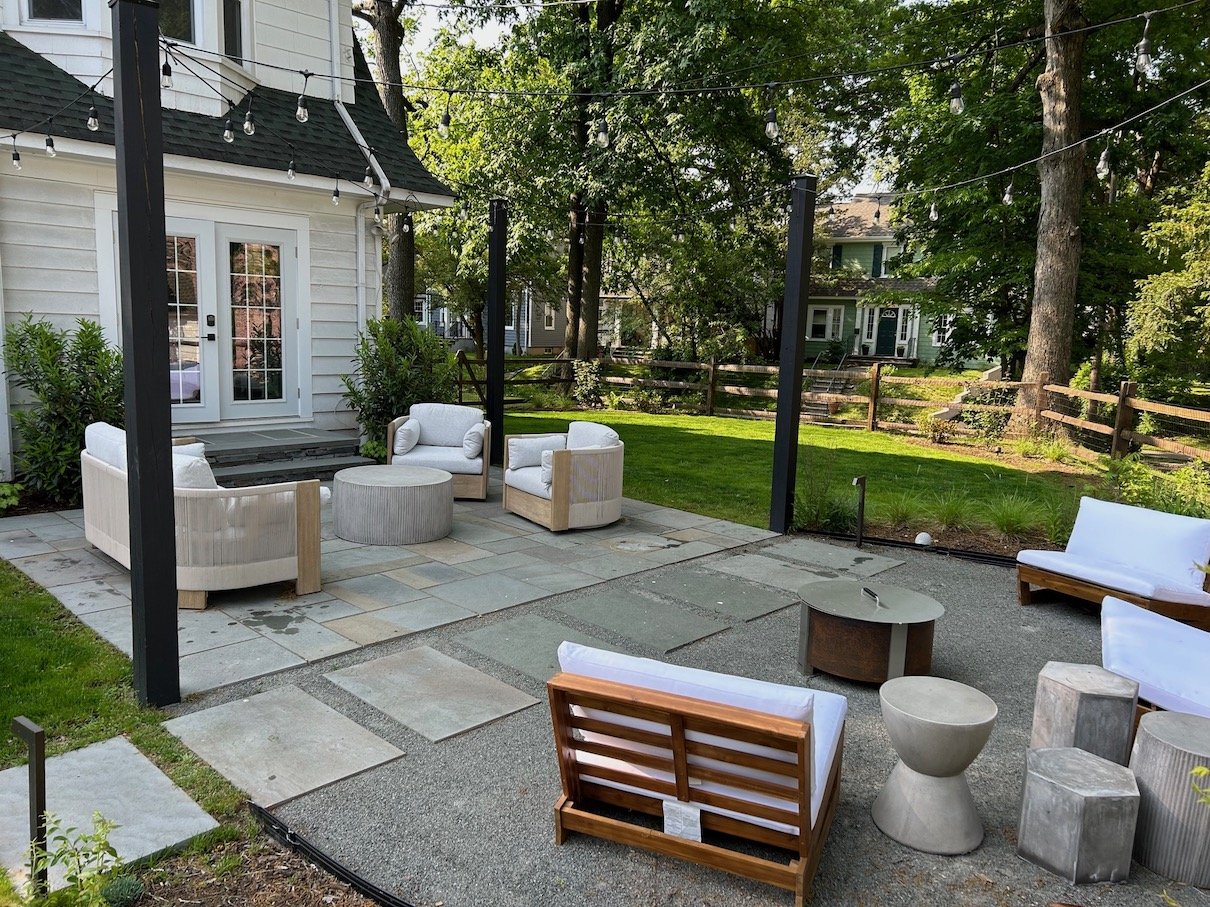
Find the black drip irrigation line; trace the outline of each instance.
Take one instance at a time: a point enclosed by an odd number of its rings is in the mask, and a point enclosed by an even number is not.
[[[416,907],[409,902],[378,887],[335,860],[305,838],[289,829],[285,824],[266,809],[250,801],[246,801],[252,813],[268,835],[291,851],[299,854],[343,883],[347,884],[359,893],[385,907]]]
[[[932,553],[985,564],[1006,567],[1015,567],[1017,563],[1016,557],[935,545],[922,545],[898,539],[887,539],[865,535],[862,543],[867,544]],[[856,542],[856,536],[851,534],[814,530],[799,534],[820,536],[831,539],[852,542]]]

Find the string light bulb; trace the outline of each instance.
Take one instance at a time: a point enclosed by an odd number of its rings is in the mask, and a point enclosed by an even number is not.
[[[373,174],[370,166],[366,166],[363,181],[363,186],[367,189],[373,189],[375,182]]]
[[[965,110],[965,104],[960,83],[956,78],[951,85],[949,96],[949,107],[951,114],[956,116],[962,114]]]
[[[765,134],[770,140],[776,141],[780,134],[780,128],[777,119],[776,109],[771,106],[766,113]]]
[[[595,137],[596,144],[603,149],[608,148],[610,144],[610,137],[607,122],[603,114],[599,119],[597,125],[597,129]]]
[[[874,214],[874,220],[876,224],[880,224],[882,215],[881,214],[881,195],[877,199],[876,210]]]
[[[53,158],[57,156],[57,150],[55,147],[53,136],[48,135],[45,140],[45,152],[47,156]]]
[[[300,94],[297,100],[295,115],[296,120],[301,124],[307,123],[309,119],[309,112],[305,95]]]
[[[1151,42],[1149,38],[1149,30],[1152,12],[1145,12],[1144,17],[1145,24],[1142,37],[1135,48],[1135,70],[1141,76],[1149,76],[1151,72],[1153,63]]]
[[[166,58],[161,69],[161,77],[160,84],[162,89],[170,91],[173,87],[173,78],[172,67]]]
[[[100,128],[100,124],[98,112],[95,106],[90,106],[86,124],[87,129],[92,132],[97,132]]]
[[[243,126],[243,132],[248,136],[254,136],[256,129],[253,114],[251,109],[249,108],[245,115]]]
[[[340,192],[339,185],[335,185],[331,198],[331,202],[334,208],[340,206]]]
[[[1013,183],[1011,178],[1006,187],[1002,197],[1002,203],[1007,206],[1012,205],[1014,200],[1013,189]]]
[[[380,205],[376,205],[374,209],[374,220],[377,225],[381,227],[383,221],[382,214],[382,210]]]
[[[438,133],[443,139],[449,137],[451,121],[450,113],[447,109],[442,116],[437,127]]]
[[[928,214],[928,219],[932,222],[938,221],[939,217],[939,211],[937,205],[934,191]]]
[[[1109,139],[1107,139],[1106,145],[1101,154],[1096,165],[1095,172],[1097,177],[1102,181],[1107,180],[1111,172],[1112,162],[1112,156]]]
[[[684,233],[678,230],[674,235],[674,241],[679,244],[684,242]]]
[[[222,137],[225,142],[229,144],[234,143],[235,139],[235,135],[232,123],[229,117],[225,121],[224,129]]]
[[[17,171],[22,171],[21,156],[17,147],[16,142],[17,136],[13,134],[12,138],[13,148],[11,158],[13,168]]]
[[[404,217],[401,229],[404,234],[410,234],[413,229],[413,222],[411,213],[409,211]]]
[[[286,173],[288,181],[294,181],[296,177],[295,163],[293,159],[291,159]]]

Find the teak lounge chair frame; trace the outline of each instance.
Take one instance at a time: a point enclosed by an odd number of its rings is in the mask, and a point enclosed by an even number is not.
[[[1133,594],[1026,564],[1018,564],[1018,594],[1020,605],[1035,604],[1033,586],[1049,589],[1081,599],[1100,604],[1106,596],[1113,596],[1164,616],[1210,631],[1210,607],[1192,604],[1171,602]],[[1210,573],[1202,587],[1210,593]]]

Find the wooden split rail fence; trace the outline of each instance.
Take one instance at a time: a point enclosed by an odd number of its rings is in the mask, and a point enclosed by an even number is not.
[[[1118,394],[1088,391],[1050,383],[1045,375],[1038,382],[992,381],[883,374],[880,362],[867,369],[804,369],[803,403],[827,404],[829,416],[803,414],[803,421],[876,430],[919,431],[919,423],[902,421],[903,413],[928,409],[948,421],[946,430],[955,434],[976,434],[977,430],[952,418],[962,412],[1026,415],[1023,424],[1063,426],[1106,436],[1111,456],[1116,458],[1145,445],[1210,463],[1210,449],[1136,430],[1138,413],[1148,412],[1210,425],[1210,410],[1164,404],[1137,398],[1134,382],[1123,382]],[[706,415],[773,419],[774,409],[743,408],[743,400],[777,400],[777,367],[771,366],[612,357],[602,359],[602,385],[622,391],[641,389],[702,395],[694,407]],[[900,385],[921,389],[945,387],[983,393],[998,390],[1033,389],[1023,396],[1032,401],[1024,413],[1017,403],[983,403],[954,399],[922,399],[905,396]],[[506,377],[506,385],[569,386],[569,361],[540,357],[509,358],[506,366],[515,374],[538,364],[550,367],[542,377]],[[484,380],[476,369],[482,370],[485,361],[457,353],[459,402],[471,392],[481,402],[485,400]],[[1113,421],[1099,421],[1058,411],[1057,400],[1087,400],[1092,416],[1113,411]],[[607,373],[614,367],[692,374],[694,380]],[[850,407],[845,416],[836,415],[840,407]],[[1096,456],[1096,452],[1084,448],[1085,455]]]

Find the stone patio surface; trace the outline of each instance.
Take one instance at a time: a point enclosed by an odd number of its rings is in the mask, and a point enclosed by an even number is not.
[[[960,905],[964,907],[1071,904],[1105,907],[1160,903],[1166,890],[1184,907],[1210,907],[1210,894],[1171,883],[1135,865],[1129,883],[1072,887],[1015,855],[1015,835],[1037,673],[1047,661],[1099,663],[1099,622],[1093,612],[1066,604],[1018,607],[1012,570],[918,551],[870,549],[790,537],[628,501],[623,522],[605,529],[552,535],[499,511],[498,489],[486,504],[458,503],[454,536],[431,544],[378,550],[326,539],[323,593],[296,600],[280,587],[214,597],[222,617],[182,615],[183,662],[199,692],[172,710],[168,727],[205,759],[296,830],[356,872],[420,907],[491,904],[543,907],[790,905],[793,895],[696,865],[579,835],[556,848],[550,811],[560,790],[544,682],[556,669],[556,645],[569,639],[692,666],[842,693],[849,701],[840,802],[815,883],[815,905]],[[796,669],[799,615],[795,592],[802,584],[838,576],[875,577],[935,596],[947,609],[936,629],[933,672],[985,691],[999,706],[998,726],[968,776],[987,836],[972,854],[945,858],[916,852],[884,837],[871,820],[870,807],[896,760],[881,719],[877,688],[818,674],[805,678]],[[71,558],[77,514],[1,528],[19,566],[52,582],[52,591],[85,620],[114,634],[128,608],[123,574],[99,557]],[[261,660],[240,680],[242,647]],[[265,646],[281,652],[271,665]]]

